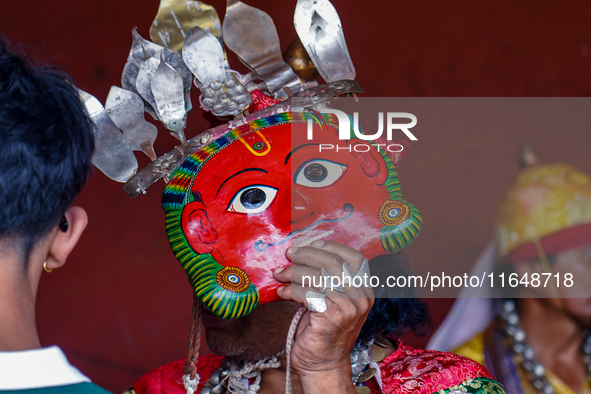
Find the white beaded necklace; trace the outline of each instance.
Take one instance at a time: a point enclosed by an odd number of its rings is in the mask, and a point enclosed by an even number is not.
[[[554,390],[546,376],[544,367],[535,356],[534,352],[530,345],[526,342],[526,335],[521,325],[519,317],[517,313],[514,300],[510,299],[504,301],[501,317],[506,335],[510,340],[513,352],[515,354],[517,361],[534,387],[544,394],[554,394]],[[585,334],[581,348],[586,369],[587,376],[591,379],[591,336],[588,330]]]

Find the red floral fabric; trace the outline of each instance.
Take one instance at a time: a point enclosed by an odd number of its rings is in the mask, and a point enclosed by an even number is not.
[[[381,392],[375,378],[366,383],[372,394],[404,394],[408,393],[421,394],[430,394],[456,386],[471,379],[480,378],[492,378],[489,372],[481,365],[469,359],[455,354],[415,349],[397,341],[398,349],[380,363],[381,375],[383,386]],[[137,394],[184,394],[185,390],[182,381],[184,360],[179,360],[157,368],[140,378],[132,387]],[[201,377],[201,381],[198,388],[198,393],[213,371],[221,365],[223,356],[210,355],[199,357],[197,368]]]
[[[434,351],[414,349],[398,341],[398,349],[380,363],[381,374],[384,394],[401,394],[405,393],[424,394],[435,393],[458,385],[471,379],[482,377],[492,379],[491,374],[482,366],[474,361],[459,355]]]

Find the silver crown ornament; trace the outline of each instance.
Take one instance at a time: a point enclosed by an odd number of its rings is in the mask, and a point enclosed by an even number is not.
[[[167,178],[189,155],[242,124],[292,110],[289,97],[299,97],[298,106],[312,106],[324,99],[344,94],[363,93],[355,80],[355,71],[346,44],[337,12],[328,0],[299,0],[295,11],[294,22],[301,45],[296,39],[283,56],[275,25],[269,15],[238,0],[228,0],[224,23],[221,24],[217,13],[213,7],[200,1],[186,0],[161,0],[159,10],[150,30],[151,41],[145,39],[134,29],[132,46],[122,73],[121,87],[112,86],[104,108],[96,98],[80,90],[80,96],[95,127],[96,150],[92,162],[107,176],[117,181],[126,183],[124,188],[130,196],[136,197],[159,179]],[[190,89],[193,82],[201,92],[200,105],[203,109],[228,122],[187,140],[184,133],[187,114],[191,109]],[[147,112],[181,143],[172,151],[158,157],[153,148],[157,135],[157,127],[144,118],[143,112]],[[250,93],[257,89],[281,102],[250,114],[253,99]],[[224,45],[235,53],[250,70],[249,74],[243,75],[231,69],[225,52]],[[301,69],[297,64],[312,64],[328,84],[321,85],[310,79],[310,68]],[[140,171],[133,150],[144,152],[153,161]]]

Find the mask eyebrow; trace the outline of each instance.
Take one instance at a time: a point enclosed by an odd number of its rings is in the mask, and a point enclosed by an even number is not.
[[[287,164],[289,160],[291,155],[299,149],[305,147],[305,146],[316,145],[320,145],[320,143],[307,143],[309,144],[304,144],[297,147],[290,151],[287,155],[285,159],[284,164]]]
[[[227,178],[220,186],[214,198],[217,198],[217,196],[223,185],[232,178],[242,173],[243,173],[251,171],[256,171],[266,173],[268,174],[268,171],[260,168],[248,168],[239,171]]]

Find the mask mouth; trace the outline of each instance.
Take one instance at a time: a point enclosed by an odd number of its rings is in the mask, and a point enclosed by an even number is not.
[[[309,246],[312,242],[325,238],[333,234],[335,230],[326,230],[328,231],[323,231],[314,235],[315,234],[309,235],[303,235],[292,241],[292,246],[299,247]]]
[[[254,249],[259,252],[263,252],[270,247],[275,246],[281,245],[290,240],[299,238],[301,234],[309,234],[309,230],[318,226],[324,223],[335,223],[343,221],[349,219],[354,212],[354,208],[352,204],[346,202],[343,206],[343,211],[348,213],[342,217],[334,219],[320,219],[313,223],[309,226],[305,228],[292,231],[282,240],[279,242],[275,242],[267,243],[263,240],[259,240],[254,243]],[[322,236],[325,237],[331,234],[326,234]],[[295,243],[293,240],[292,243],[295,247]],[[308,246],[306,245],[296,245],[299,246]],[[307,238],[305,242],[308,242]],[[314,241],[313,239],[310,243]]]

